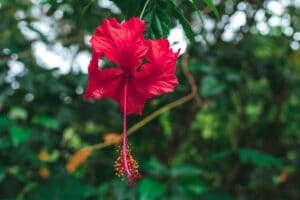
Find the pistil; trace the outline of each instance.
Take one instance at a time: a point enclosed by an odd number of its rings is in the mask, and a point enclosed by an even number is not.
[[[124,104],[123,109],[123,131],[121,148],[121,152],[114,165],[116,171],[116,175],[120,177],[128,176],[127,177],[129,185],[130,184],[135,184],[134,180],[137,179],[141,178],[141,176],[138,170],[139,167],[137,162],[134,159],[131,154],[130,149],[127,142],[127,126],[126,128],[127,122],[127,97],[128,79],[126,78],[124,89],[123,100]]]

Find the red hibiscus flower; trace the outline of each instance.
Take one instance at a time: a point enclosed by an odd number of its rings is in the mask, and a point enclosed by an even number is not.
[[[138,164],[133,158],[128,147],[126,133],[126,116],[130,114],[141,114],[145,103],[149,99],[162,94],[173,91],[178,82],[175,75],[176,61],[178,54],[173,52],[170,48],[169,43],[166,39],[150,40],[144,39],[145,23],[141,19],[134,17],[120,24],[115,18],[104,20],[102,25],[98,26],[90,41],[93,51],[88,71],[89,75],[89,80],[87,88],[84,95],[84,98],[98,99],[103,98],[110,98],[119,103],[120,108],[123,113],[123,135],[121,153],[115,163],[115,167],[117,175],[122,176],[127,176],[129,184],[134,183],[134,179],[142,177],[138,171]],[[117,67],[101,69],[97,62],[104,56],[110,61],[114,63]]]

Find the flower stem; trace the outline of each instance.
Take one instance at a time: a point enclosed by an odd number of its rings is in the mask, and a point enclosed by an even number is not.
[[[147,0],[145,4],[139,17],[141,19],[142,19],[147,6],[148,6],[148,5],[150,1],[151,0]]]

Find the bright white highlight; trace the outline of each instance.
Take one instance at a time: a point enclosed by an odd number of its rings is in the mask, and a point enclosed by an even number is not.
[[[181,25],[177,25],[177,26],[171,29],[168,38],[169,42],[174,52],[177,52],[180,48],[180,54],[181,56],[184,52],[185,53],[188,43],[188,42],[185,36],[183,29]]]

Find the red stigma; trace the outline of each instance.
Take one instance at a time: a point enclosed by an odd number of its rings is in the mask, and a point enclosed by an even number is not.
[[[121,153],[118,157],[114,163],[114,167],[116,172],[116,175],[119,177],[127,177],[128,181],[128,184],[132,185],[136,185],[135,180],[135,179],[139,179],[142,177],[140,173],[139,172],[139,166],[137,162],[133,157],[131,154],[130,150],[127,146],[126,151],[126,152],[121,151]]]

